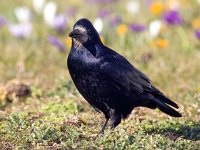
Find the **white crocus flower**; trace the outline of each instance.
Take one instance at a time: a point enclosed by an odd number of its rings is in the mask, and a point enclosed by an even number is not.
[[[127,11],[134,15],[135,15],[139,12],[140,8],[140,4],[138,0],[131,0],[127,2],[126,7]]]
[[[39,14],[42,13],[43,8],[45,3],[45,0],[32,0],[33,8],[35,11],[35,12]]]
[[[20,23],[25,23],[30,21],[31,19],[31,13],[29,9],[30,8],[23,6],[25,7],[19,7],[15,9],[15,15],[17,19]]]
[[[46,24],[52,27],[54,26],[54,22],[56,15],[57,8],[57,4],[55,2],[51,1],[47,3],[44,7],[43,14],[44,20]]]
[[[151,22],[150,21],[149,28],[149,36],[150,38],[154,38],[157,37],[158,33],[159,34],[161,28],[162,22],[159,20],[155,20]]]
[[[93,23],[94,26],[98,33],[101,33],[103,29],[103,22],[101,18],[96,18]]]
[[[32,24],[28,22],[27,23],[15,24],[10,24],[8,27],[10,32],[14,37],[24,39],[24,38],[28,38],[31,34],[32,30]]]

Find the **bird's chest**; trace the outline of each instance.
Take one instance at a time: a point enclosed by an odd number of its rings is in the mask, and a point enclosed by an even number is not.
[[[94,97],[98,95],[99,95],[100,91],[100,86],[101,80],[100,75],[95,73],[89,72],[82,72],[84,73],[80,74],[74,78],[75,85],[76,85],[81,94],[91,96],[89,97]]]
[[[69,72],[72,78],[75,82],[81,82],[79,81],[88,79],[87,80],[91,79],[92,76],[96,76],[96,73],[99,67],[97,62],[98,60],[92,56],[86,51],[82,50],[78,51],[74,51],[72,50],[69,55],[67,60],[67,64],[68,66]]]
[[[93,99],[99,99],[100,100],[102,96],[102,89],[104,88],[102,82],[104,82],[103,77],[99,72],[99,67],[98,62],[99,60],[94,58],[89,55],[87,55],[84,53],[75,55],[74,54],[68,57],[68,68],[73,81],[74,81],[75,85],[84,98],[89,101]]]
[[[89,100],[101,99],[100,97],[102,94],[102,89],[105,87],[102,87],[102,82],[104,82],[100,74],[94,69],[82,68],[77,74],[76,70],[73,74],[72,72],[72,78],[76,86],[79,91],[83,96],[85,99],[91,101]]]

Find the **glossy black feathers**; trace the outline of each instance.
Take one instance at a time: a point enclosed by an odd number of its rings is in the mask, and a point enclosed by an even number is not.
[[[78,30],[79,36],[73,36],[73,30],[70,34],[72,38],[72,47],[69,55],[67,61],[68,68],[73,81],[78,90],[81,94],[88,102],[91,105],[97,110],[104,113],[106,120],[102,129],[99,133],[102,133],[106,126],[109,119],[111,119],[112,127],[116,127],[121,121],[121,119],[125,119],[129,115],[135,106],[136,107],[140,106],[147,107],[153,109],[158,108],[163,112],[171,116],[176,117],[181,117],[181,114],[176,111],[172,107],[178,108],[177,104],[168,98],[160,91],[153,86],[150,81],[148,77],[133,66],[122,56],[111,49],[103,45],[101,41],[97,32],[89,20],[85,19],[79,19],[74,26],[74,30]]]

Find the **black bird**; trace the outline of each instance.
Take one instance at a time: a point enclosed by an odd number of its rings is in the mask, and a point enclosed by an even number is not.
[[[171,116],[176,117],[181,117],[181,114],[172,108],[173,107],[178,108],[177,104],[168,98],[160,91],[152,85],[150,79],[144,74],[137,69],[132,65],[122,56],[113,50],[103,45],[97,32],[90,21],[84,18],[77,21],[74,26],[72,31],[69,35],[72,39],[72,45],[67,61],[68,69],[74,83],[78,90],[88,103],[98,111],[104,113],[106,119],[99,134],[103,133],[108,123],[109,119],[111,120],[111,128],[115,128],[116,126],[120,124],[121,120],[127,118],[127,117],[135,107],[141,106],[146,107],[153,109],[158,108],[163,112]]]

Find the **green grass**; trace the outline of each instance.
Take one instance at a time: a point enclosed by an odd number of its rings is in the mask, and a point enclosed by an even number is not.
[[[184,117],[178,119],[169,117],[157,110],[152,110],[145,108],[136,108],[132,113],[127,120],[123,121],[117,128],[113,130],[107,129],[104,135],[96,138],[96,135],[100,129],[104,119],[103,115],[94,111],[84,100],[75,88],[73,83],[69,75],[66,65],[66,59],[70,49],[66,47],[66,52],[62,53],[48,43],[47,38],[49,34],[54,35],[64,42],[76,19],[74,18],[69,18],[69,26],[65,35],[59,35],[53,30],[44,25],[42,17],[33,14],[33,31],[32,36],[28,39],[22,40],[18,40],[11,36],[6,27],[0,28],[0,48],[1,52],[0,59],[0,85],[5,86],[14,80],[26,83],[31,89],[31,95],[25,98],[19,99],[1,99],[1,90],[0,94],[0,149],[107,149],[169,149],[196,150],[200,149],[200,69],[199,65],[200,55],[200,43],[193,35],[193,31],[191,23],[194,18],[198,17],[199,10],[195,1],[191,1],[189,6],[181,8],[181,11],[186,23],[182,26],[168,26],[159,38],[165,38],[169,43],[168,47],[164,49],[150,47],[149,41],[146,37],[146,32],[141,34],[133,33],[128,33],[124,39],[116,34],[116,28],[111,29],[105,25],[102,35],[105,39],[105,43],[127,58],[135,66],[149,76],[153,83],[180,106],[179,110]],[[97,12],[102,6],[95,5],[89,10],[83,1],[77,2],[72,0],[59,2],[59,12],[64,11],[66,7],[73,6],[77,8],[86,17],[93,19],[96,17]],[[13,2],[10,0],[2,0],[0,7],[0,14],[5,16],[11,21],[15,22],[14,12],[14,8],[25,4],[31,7],[31,2],[27,0]],[[123,22],[129,23],[132,16],[126,12],[122,6],[123,1],[119,1],[114,5],[105,5],[117,14],[124,14]],[[157,17],[149,13],[147,9],[143,9],[141,14],[132,19],[137,22],[148,23]],[[189,9],[191,13],[187,13]]]

